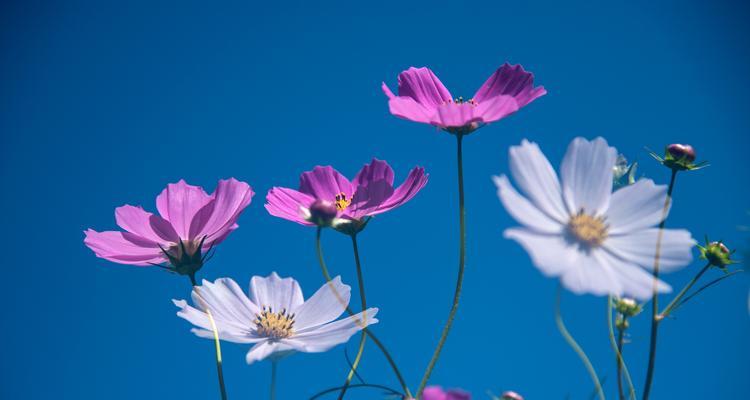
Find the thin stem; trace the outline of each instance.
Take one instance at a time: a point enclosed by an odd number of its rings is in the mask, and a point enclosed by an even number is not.
[[[607,318],[610,343],[616,355],[617,365],[617,375],[618,391],[620,400],[624,400],[625,396],[622,384],[622,372],[624,371],[626,379],[628,383],[630,391],[630,398],[634,400],[635,398],[635,390],[627,367],[623,357],[622,352],[624,337],[624,328],[618,328],[618,338],[616,343],[615,338],[612,320],[612,312],[613,304],[612,297],[609,295],[607,303]],[[623,316],[623,324],[625,324],[627,317]]]
[[[390,354],[385,346],[375,335],[370,329],[364,328],[363,330],[382,352],[393,371],[402,388],[408,397],[412,397],[411,393],[404,379],[399,370],[395,361]],[[316,251],[319,264],[325,280],[331,287],[333,289],[331,282],[332,280],[323,256],[321,241],[322,227],[318,227],[316,237]],[[355,313],[346,304],[346,310],[349,315],[355,315]],[[344,304],[343,300],[337,292],[336,290],[333,290],[334,295]]]
[[[697,282],[707,270],[711,267],[711,263],[707,263],[696,275],[675,297],[659,315],[659,319],[661,320],[667,317],[674,309],[676,305],[680,302],[683,297]]]
[[[561,315],[560,308],[561,288],[558,286],[555,305],[555,319],[557,327],[563,337],[568,344],[577,354],[585,366],[594,384],[600,400],[605,400],[605,396],[597,374],[589,359],[583,350],[578,344],[566,328]]]
[[[422,393],[426,386],[450,331],[458,309],[464,276],[465,269],[466,247],[466,233],[464,192],[463,169],[462,140],[463,135],[457,132],[457,164],[459,208],[459,250],[458,273],[452,306],[447,319],[436,348],[420,383],[416,398],[420,398]]]
[[[354,384],[350,385],[350,388],[371,388],[380,389],[387,392],[388,394],[393,395],[399,396],[403,398],[404,394],[393,389],[382,385],[372,384],[366,384]],[[314,400],[319,398],[325,395],[343,389],[340,387],[334,387],[323,391],[318,393],[308,400]]]
[[[276,390],[277,372],[278,360],[272,360],[271,365],[271,376],[269,393],[270,397],[270,400],[275,400],[276,398]]]
[[[673,168],[662,214],[662,219],[659,225],[657,239],[653,273],[654,279],[652,301],[652,319],[650,337],[650,346],[647,372],[642,399],[643,400],[648,400],[654,375],[657,341],[659,321],[658,292],[659,262],[662,238],[668,212],[672,199],[672,195],[678,170]]]
[[[343,399],[346,392],[355,374],[363,353],[367,336],[367,334],[365,330],[367,318],[366,312],[367,306],[363,274],[360,260],[356,233],[351,235],[354,256],[356,267],[361,304],[362,314],[362,321],[363,329],[357,354],[352,365],[344,385],[339,396],[339,400]]]
[[[686,297],[675,306],[672,311],[676,310],[686,303],[691,299],[703,291],[725,279],[737,274],[744,272],[744,270],[737,270],[732,272],[715,279],[703,286],[690,295]]]
[[[208,306],[203,298],[200,294],[199,288],[193,284],[193,289],[197,295],[197,299],[200,304],[200,306],[205,312],[210,323],[214,338],[215,349],[217,370],[218,381],[220,389],[221,400],[227,400],[227,395],[224,380],[220,342],[216,325],[211,312]],[[191,281],[195,281],[194,275],[190,275]]]

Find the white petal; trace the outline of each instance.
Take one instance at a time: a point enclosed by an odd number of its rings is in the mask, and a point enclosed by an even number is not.
[[[611,198],[610,206],[606,213],[607,222],[610,226],[610,234],[615,235],[651,227],[660,223],[669,213],[669,205],[665,211],[667,185],[655,185],[651,179],[641,179],[631,185],[626,186],[614,192]]]
[[[294,278],[281,278],[274,271],[270,276],[266,277],[255,276],[251,279],[250,290],[253,302],[260,307],[271,307],[276,313],[285,310],[293,313],[304,301],[300,286]]]
[[[334,346],[348,341],[350,337],[367,326],[377,323],[378,321],[375,317],[378,311],[378,308],[370,308],[365,311],[335,322],[312,328],[294,335],[292,339],[297,344],[295,348],[300,351],[311,352],[321,352],[326,351]]]
[[[583,209],[589,215],[603,215],[609,206],[613,183],[613,169],[617,156],[616,149],[608,146],[607,141],[600,137],[590,142],[583,138],[579,137],[571,141],[561,166],[562,191],[569,213],[574,214]]]
[[[351,287],[342,283],[341,278],[337,276],[330,282],[323,285],[318,291],[295,310],[295,329],[299,330],[324,324],[329,322],[339,317],[345,310],[349,303],[351,294]]]
[[[283,357],[294,351],[293,347],[283,341],[270,341],[266,340],[257,344],[250,349],[246,355],[246,361],[248,365],[253,363],[256,361],[260,361],[268,357]]]
[[[562,225],[542,212],[514,189],[505,175],[499,177],[495,176],[493,180],[498,189],[498,195],[507,212],[519,223],[538,232],[549,233],[560,233]]]
[[[621,295],[623,291],[623,285],[618,279],[612,265],[604,255],[604,251],[600,249],[593,249],[589,251],[582,251],[578,252],[578,259],[573,263],[573,267],[566,269],[561,278],[562,284],[569,290],[578,294],[592,294],[600,296],[611,294],[617,296]]]
[[[248,325],[255,320],[256,316],[259,312],[258,307],[249,300],[246,295],[235,281],[229,278],[219,278],[212,283],[204,279],[201,286],[194,287],[192,293],[193,304],[197,305],[202,310],[204,302],[208,305],[214,318],[223,320],[234,321],[243,325]]]
[[[214,317],[214,321],[216,325],[218,333],[220,339],[236,343],[252,343],[260,340],[248,327],[236,321],[221,319]],[[174,304],[181,309],[176,315],[188,321],[197,327],[191,330],[196,335],[204,338],[213,339],[213,333],[211,324],[206,313],[188,305],[186,301],[182,300],[173,300]]]
[[[536,143],[523,140],[520,146],[512,146],[509,150],[510,167],[513,178],[522,191],[536,207],[552,218],[562,223],[566,223],[569,217],[563,203],[559,181],[553,168]]]
[[[578,257],[578,251],[576,245],[568,243],[562,235],[541,234],[522,228],[510,228],[505,230],[503,237],[517,241],[529,254],[534,265],[546,276],[554,277],[563,274],[566,269],[573,268],[574,264]]]
[[[622,293],[612,294],[619,296],[623,295],[635,298],[639,300],[647,300],[653,295],[654,283],[654,276],[635,264],[626,261],[607,252],[603,252],[602,257],[611,265],[622,288]],[[660,293],[670,292],[672,290],[670,286],[661,280],[657,280],[657,291]]]
[[[610,252],[625,260],[650,269],[654,266],[659,229],[652,228],[623,235],[611,236],[605,240],[604,245]],[[664,229],[660,245],[659,260],[660,272],[671,272],[687,265],[692,261],[692,248],[696,243],[688,230]]]

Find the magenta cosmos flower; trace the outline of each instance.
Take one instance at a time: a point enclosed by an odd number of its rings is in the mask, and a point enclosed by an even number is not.
[[[427,182],[428,176],[421,167],[415,167],[400,186],[393,188],[394,173],[391,167],[384,161],[373,159],[371,163],[363,167],[351,181],[330,166],[317,166],[313,170],[301,173],[299,190],[274,186],[268,193],[265,206],[270,214],[307,226],[320,225],[325,226],[329,225],[342,232],[349,234],[355,234],[363,229],[370,217],[393,209],[408,201],[418,193]]]
[[[546,93],[544,87],[533,87],[533,74],[525,71],[521,65],[512,65],[505,63],[489,77],[472,98],[465,100],[461,97],[454,98],[448,90],[431,70],[425,67],[419,68],[412,67],[398,75],[398,95],[394,95],[384,82],[381,87],[389,100],[389,108],[392,115],[413,121],[430,124],[452,133],[467,134],[486,124],[499,120],[513,113]]]
[[[116,263],[142,266],[159,265],[169,261],[168,269],[192,277],[196,271],[202,267],[205,258],[202,254],[225,239],[229,233],[238,227],[236,222],[242,211],[249,205],[254,194],[251,187],[247,183],[231,178],[227,180],[220,180],[214,193],[209,195],[200,187],[187,184],[184,180],[168,185],[156,199],[156,206],[160,215],[155,215],[139,207],[128,205],[116,208],[115,213],[116,223],[125,231],[112,231],[98,232],[88,228],[84,242],[97,256]]]
[[[437,386],[432,386],[426,388],[423,393],[422,400],[470,400],[471,396],[469,393],[459,389],[455,389],[444,391],[441,387]]]

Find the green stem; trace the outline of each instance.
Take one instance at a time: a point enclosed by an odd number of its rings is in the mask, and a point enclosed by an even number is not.
[[[358,280],[362,313],[363,329],[359,345],[358,351],[347,377],[346,381],[341,391],[338,399],[342,400],[355,374],[363,353],[367,336],[365,329],[366,325],[367,317],[366,313],[367,307],[364,282],[360,259],[356,234],[352,234],[351,236]]]
[[[694,292],[688,296],[687,296],[674,307],[672,311],[679,309],[680,307],[699,294],[703,291],[725,279],[737,274],[744,272],[744,270],[736,270],[732,272],[715,279],[711,281]]]
[[[277,370],[277,365],[278,361],[276,360],[272,360],[271,365],[271,377],[269,393],[270,393],[270,400],[275,400],[276,398],[276,392]]]
[[[605,396],[597,374],[588,357],[569,332],[564,324],[560,310],[560,304],[561,290],[559,286],[558,287],[555,305],[555,319],[557,327],[563,337],[568,344],[577,354],[585,366],[594,384],[600,400],[605,400]]]
[[[364,328],[363,330],[367,335],[376,345],[380,349],[393,371],[402,388],[406,394],[408,399],[412,397],[411,393],[404,379],[399,370],[395,361],[390,354],[385,346],[375,335],[370,329]],[[316,237],[316,251],[319,264],[324,278],[329,285],[332,280],[323,256],[321,241],[322,227],[318,227]],[[349,315],[355,315],[355,313],[346,304],[346,310]],[[343,300],[334,289],[334,293],[343,304]]]
[[[612,348],[616,355],[617,363],[617,375],[618,391],[620,400],[624,400],[625,396],[622,384],[622,372],[624,371],[625,376],[629,386],[631,399],[635,400],[635,390],[627,367],[623,357],[622,352],[624,337],[624,329],[618,328],[619,331],[617,341],[615,339],[614,330],[612,320],[612,310],[613,306],[612,297],[609,295],[607,305],[607,317],[610,342]],[[623,325],[626,321],[626,317],[623,314]]]
[[[659,315],[659,319],[662,320],[668,316],[672,312],[676,306],[687,292],[688,290],[692,288],[707,270],[711,267],[711,263],[707,263],[698,273],[675,297]]]
[[[205,312],[211,325],[214,338],[214,343],[216,359],[217,373],[220,390],[220,395],[222,400],[227,400],[227,395],[224,380],[222,357],[219,337],[217,328],[211,312],[201,295],[199,289],[195,283],[196,282],[194,274],[189,275],[193,289],[198,294],[197,298],[200,306]]]
[[[464,276],[465,269],[466,247],[466,233],[465,214],[463,168],[462,141],[463,135],[460,133],[456,133],[457,143],[457,163],[459,210],[459,250],[458,273],[456,285],[453,298],[453,302],[446,322],[435,350],[421,381],[417,394],[417,398],[420,398],[422,393],[426,386],[450,331],[458,309]]]
[[[662,214],[662,219],[658,227],[659,231],[657,237],[655,257],[653,274],[654,278],[652,301],[652,319],[650,337],[649,355],[647,372],[642,399],[643,400],[648,400],[654,375],[658,329],[660,321],[659,315],[658,298],[659,259],[660,255],[660,250],[664,227],[672,199],[672,195],[678,170],[673,168]]]

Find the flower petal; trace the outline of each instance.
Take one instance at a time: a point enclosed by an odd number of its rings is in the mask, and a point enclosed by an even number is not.
[[[225,238],[227,231],[234,228],[240,215],[250,203],[254,193],[252,189],[247,183],[231,178],[224,180],[220,180],[215,191],[212,195],[212,201],[204,206],[193,218],[190,225],[189,238],[194,239],[208,237],[205,244],[210,245],[219,243],[221,239]]]
[[[310,226],[314,225],[303,217],[301,210],[308,208],[316,199],[304,193],[292,189],[279,187],[274,187],[267,193],[265,208],[271,215],[289,220],[303,225]]]
[[[298,350],[306,352],[321,352],[326,351],[334,346],[348,341],[350,337],[365,327],[378,322],[375,317],[378,311],[378,308],[370,308],[365,311],[343,319],[327,324],[303,330],[293,336],[294,341],[299,343],[294,347]]]
[[[468,103],[454,103],[450,102],[436,106],[436,112],[431,116],[430,123],[443,128],[457,128],[464,127],[472,123],[477,123],[482,122],[482,118],[476,111],[476,106]]]
[[[563,224],[568,223],[569,215],[563,203],[559,181],[555,172],[547,159],[541,151],[536,143],[530,142],[524,139],[520,146],[512,146],[509,150],[510,167],[512,176],[516,183],[531,202],[548,216]]]
[[[574,267],[574,263],[579,259],[577,247],[567,243],[562,235],[556,235],[542,234],[521,228],[509,228],[504,231],[504,237],[508,239],[512,239],[519,243],[527,252],[531,258],[533,263],[545,276],[552,277],[560,276],[567,270]]]
[[[277,312],[284,310],[293,313],[304,301],[300,286],[294,278],[280,278],[276,272],[272,272],[268,277],[253,276],[251,280],[250,285],[250,291],[253,303],[261,308],[266,307],[270,307]]]
[[[177,242],[179,237],[170,223],[161,217],[145,211],[140,207],[126,205],[121,207],[116,208],[115,213],[116,223],[123,229],[134,234],[154,242],[164,244],[168,242]]]
[[[411,98],[418,103],[429,109],[434,108],[446,102],[452,101],[452,97],[450,93],[431,70],[425,67],[419,68],[411,67],[398,75],[398,96]]]
[[[562,225],[541,211],[528,200],[521,195],[514,189],[505,175],[499,177],[495,176],[493,180],[498,189],[498,196],[508,213],[519,223],[537,232],[544,233],[560,233],[562,230]]]
[[[409,97],[394,97],[389,99],[388,104],[390,113],[394,116],[416,122],[430,124],[435,110],[428,109],[413,99]],[[384,90],[388,89],[384,86]]]
[[[307,171],[301,174],[300,179],[300,192],[304,193],[317,199],[334,201],[337,194],[344,193],[350,200],[353,194],[353,188],[351,182],[341,174],[330,166],[317,166],[311,171]]]
[[[187,184],[183,179],[178,182],[173,184],[168,184],[167,186],[156,199],[157,208],[162,217],[171,223],[178,235],[183,239],[189,239],[189,232],[191,223],[195,214],[211,201],[212,197],[207,194],[201,187]]]
[[[253,322],[261,311],[258,306],[250,300],[235,281],[229,278],[219,278],[212,282],[203,280],[201,285],[194,287],[191,294],[194,303],[202,307],[207,306],[211,310],[213,317],[217,320],[230,321],[240,326],[255,328]]]
[[[363,166],[352,181],[352,185],[355,189],[359,186],[365,186],[372,182],[379,182],[384,181],[393,186],[394,178],[394,174],[393,170],[387,162],[379,159],[373,158],[370,163]]]
[[[655,185],[651,179],[641,179],[633,184],[623,187],[612,194],[609,208],[606,213],[607,222],[610,226],[610,235],[618,235],[651,227],[660,223],[669,213],[669,206],[665,207],[667,195],[667,185]]]
[[[601,251],[600,256],[607,264],[611,266],[617,280],[621,287],[621,293],[611,293],[612,295],[621,297],[624,296],[632,297],[641,301],[650,299],[653,293],[654,285],[654,276],[635,264],[617,257],[606,251]],[[657,292],[662,293],[671,292],[671,287],[661,280],[657,280]]]
[[[294,311],[296,315],[295,320],[295,329],[299,331],[325,324],[339,317],[345,310],[349,303],[351,294],[351,287],[342,283],[340,275],[324,285],[312,296]]]
[[[570,214],[575,214],[582,210],[591,215],[603,215],[607,210],[609,206],[613,183],[613,169],[618,154],[614,147],[609,147],[605,139],[600,137],[591,141],[578,137],[571,142],[561,165],[561,171],[563,195]]]
[[[616,256],[649,269],[653,269],[659,232],[659,228],[651,228],[622,235],[608,237],[604,243],[604,247]],[[688,230],[664,229],[660,243],[659,260],[660,271],[669,272],[677,270],[691,263],[692,259],[692,248],[696,243]]]
[[[293,347],[283,341],[263,341],[258,343],[250,349],[246,355],[246,363],[249,365],[257,361],[260,361],[268,357],[280,357],[294,351]]]
[[[609,295],[620,296],[624,293],[624,283],[620,281],[619,276],[615,270],[615,266],[606,256],[606,252],[599,248],[586,251],[579,251],[577,259],[565,270],[561,277],[561,283],[569,290],[577,294],[591,294],[599,296]]]
[[[128,232],[111,231],[99,232],[89,229],[84,232],[86,236],[84,242],[98,257],[103,258],[116,263],[143,266],[164,262],[165,258],[162,251],[155,242],[151,241]]]
[[[265,339],[257,336],[245,326],[235,321],[222,319],[217,317],[213,309],[210,307],[219,338],[226,341],[236,343],[255,343]],[[173,300],[173,303],[181,309],[176,314],[198,328],[191,329],[191,332],[200,337],[208,339],[214,339],[213,328],[206,312],[189,305],[183,300]]]
[[[501,119],[517,111],[520,108],[517,102],[512,96],[497,96],[479,103],[475,108],[474,113],[481,118],[482,123],[490,123]]]
[[[380,204],[374,207],[359,208],[359,215],[364,215],[371,216],[386,212],[398,207],[412,199],[427,183],[429,175],[424,173],[424,168],[420,167],[414,167],[411,171],[403,183],[393,191],[390,196]]]
[[[474,100],[481,103],[498,96],[505,95],[514,97],[518,104],[518,108],[523,107],[542,95],[546,94],[546,90],[541,86],[534,88],[533,85],[534,78],[533,74],[525,71],[521,65],[512,65],[505,63],[492,74],[479,89],[474,96]]]

